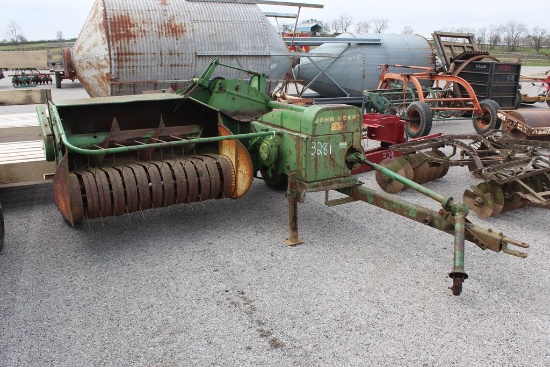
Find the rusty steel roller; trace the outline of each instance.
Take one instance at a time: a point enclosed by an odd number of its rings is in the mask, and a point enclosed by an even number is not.
[[[141,161],[113,167],[93,167],[68,173],[67,190],[71,209],[65,217],[68,222],[76,223],[86,219],[102,218],[121,215],[144,210],[200,201],[235,197],[236,177],[234,165],[228,157],[216,154],[192,155],[181,159],[161,161]]]
[[[503,120],[503,127],[509,131],[512,138],[519,139],[550,140],[550,111],[543,109],[536,109],[534,110],[522,110],[506,111],[502,114]]]

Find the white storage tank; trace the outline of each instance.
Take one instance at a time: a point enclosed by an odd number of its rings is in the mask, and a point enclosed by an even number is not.
[[[363,95],[363,91],[377,88],[381,71],[378,66],[382,64],[430,67],[435,67],[435,57],[430,43],[423,37],[419,35],[413,35],[376,33],[374,34],[342,34],[335,38],[354,39],[349,43],[325,43],[310,52],[312,61],[307,58],[300,58],[300,64],[294,68],[295,76],[306,85],[317,78],[309,88],[325,97],[359,97]],[[408,68],[392,68],[388,71],[399,73],[409,73],[422,71]],[[338,58],[326,57],[315,57],[316,53],[321,54],[342,55]],[[326,69],[326,73],[320,75],[320,69]]]

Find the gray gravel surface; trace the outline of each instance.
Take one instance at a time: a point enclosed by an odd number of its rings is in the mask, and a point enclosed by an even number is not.
[[[483,220],[470,213],[469,220],[531,244],[526,260],[480,249],[468,242],[466,249],[466,270],[470,276],[460,297],[451,296],[447,274],[452,264],[452,237],[361,202],[328,208],[321,193],[308,194],[304,203],[299,205],[300,236],[306,243],[291,248],[282,243],[288,234],[286,197],[255,180],[248,194],[240,200],[221,200],[154,210],[123,217],[91,221],[72,228],[64,223],[53,202],[50,184],[0,189],[6,224],[6,246],[0,256],[0,366],[436,366],[550,366],[550,250],[548,238],[549,210],[528,207]],[[460,199],[465,188],[478,183],[465,168],[451,168],[448,175],[425,186]],[[451,133],[474,132],[470,122],[435,123],[433,130]],[[437,210],[438,204],[409,189],[398,196]],[[368,187],[377,188],[373,173],[359,175]]]

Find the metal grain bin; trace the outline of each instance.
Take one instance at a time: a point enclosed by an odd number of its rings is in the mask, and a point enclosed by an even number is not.
[[[363,95],[363,91],[377,89],[380,73],[378,68],[380,64],[434,67],[435,61],[434,55],[430,44],[424,37],[417,35],[391,34],[378,33],[374,34],[342,34],[335,38],[356,39],[350,43],[326,43],[310,52],[313,62],[306,58],[301,58],[300,63],[294,70],[297,78],[302,79],[305,86],[318,77],[309,88],[325,97],[358,97]],[[407,68],[390,68],[391,72],[419,72],[421,71]],[[312,57],[317,53],[321,54],[342,55],[337,58],[329,57]],[[319,68],[326,69],[326,73],[319,75]]]
[[[203,2],[184,0],[97,0],[93,6],[72,51],[64,54],[65,69],[74,72],[91,97],[136,94],[148,90],[186,87],[191,77],[200,75],[214,58],[219,58],[221,62],[264,73],[272,79],[280,79],[290,69],[290,62],[287,56],[277,56],[287,51],[285,44],[274,28],[255,4],[218,2]],[[242,72],[225,68],[219,76],[230,78],[247,78]]]

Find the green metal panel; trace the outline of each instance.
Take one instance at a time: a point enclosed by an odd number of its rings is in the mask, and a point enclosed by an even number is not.
[[[346,134],[330,135],[311,137],[300,141],[299,153],[298,158],[300,170],[298,171],[297,180],[305,182],[312,182],[348,176],[350,175],[350,170],[344,161],[351,144],[350,143],[353,139],[352,133]]]
[[[302,115],[301,120],[301,132],[313,136],[339,134],[346,132],[361,131],[362,118],[359,108],[351,106],[335,105],[330,105],[320,106],[316,105],[307,108]]]

